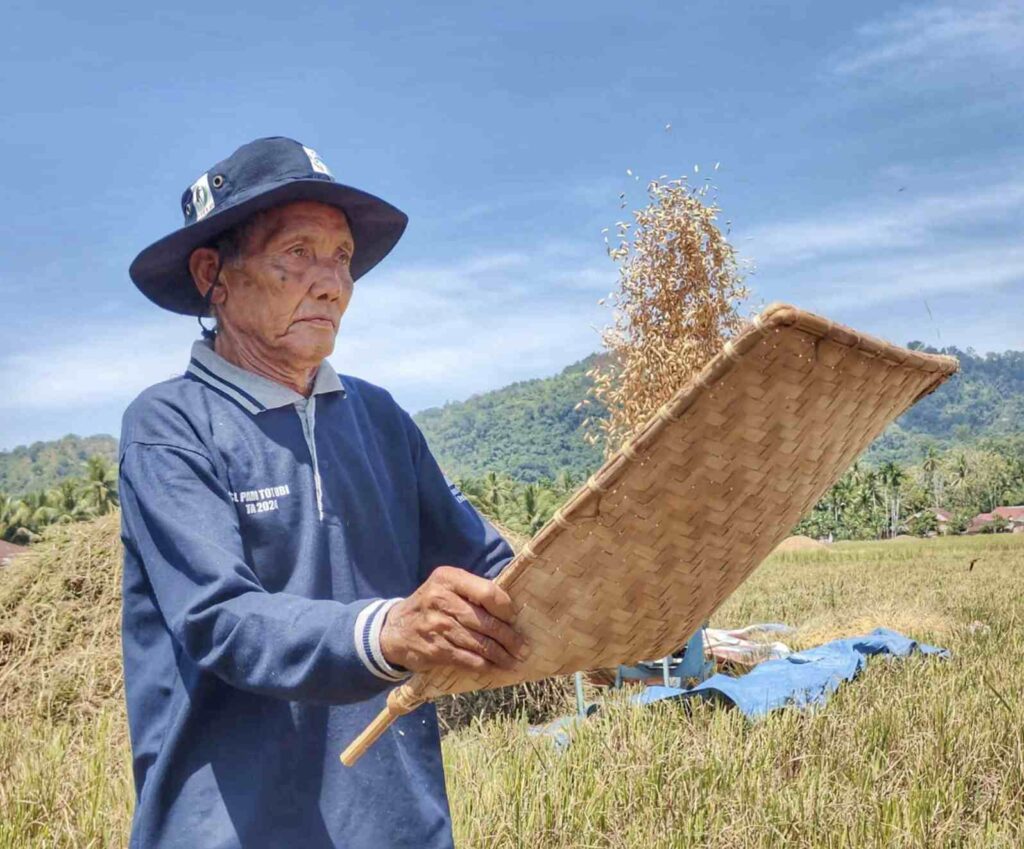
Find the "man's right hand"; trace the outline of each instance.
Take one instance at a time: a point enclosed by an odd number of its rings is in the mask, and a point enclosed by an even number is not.
[[[441,666],[454,667],[480,672],[496,669],[511,669],[527,657],[527,645],[512,627],[515,613],[511,599],[506,592],[489,580],[452,566],[442,566],[435,569],[428,578],[413,594],[394,605],[388,612],[380,634],[380,647],[386,662],[413,671],[422,671]]]

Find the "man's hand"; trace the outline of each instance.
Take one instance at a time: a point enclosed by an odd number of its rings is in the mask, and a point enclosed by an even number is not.
[[[526,657],[526,645],[512,627],[515,612],[509,595],[491,581],[450,565],[435,568],[428,578],[412,595],[393,606],[388,612],[380,636],[381,651],[388,663],[414,671],[422,671],[441,666],[457,667],[478,672],[496,669],[510,669]]]

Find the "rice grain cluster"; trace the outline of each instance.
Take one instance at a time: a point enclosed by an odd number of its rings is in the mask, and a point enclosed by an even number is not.
[[[602,341],[610,355],[588,373],[594,382],[588,397],[579,406],[606,409],[607,416],[589,415],[584,422],[588,442],[603,443],[606,457],[610,456],[718,352],[743,324],[738,307],[748,294],[733,247],[716,223],[720,209],[709,195],[710,183],[693,189],[684,178],[667,182],[652,181],[648,187],[649,204],[634,212],[635,223],[621,222],[617,225],[618,246],[609,247],[609,255],[619,266],[619,288],[608,296],[613,310],[613,325],[602,332]]]

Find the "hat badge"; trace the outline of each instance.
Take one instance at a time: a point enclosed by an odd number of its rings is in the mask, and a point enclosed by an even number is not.
[[[303,149],[307,157],[314,172],[320,173],[330,177],[333,181],[333,174],[325,163],[314,149],[304,146]]]
[[[192,199],[192,204],[195,214],[195,220],[199,221],[206,217],[214,208],[215,203],[209,183],[209,177],[208,173],[204,173],[190,188]]]

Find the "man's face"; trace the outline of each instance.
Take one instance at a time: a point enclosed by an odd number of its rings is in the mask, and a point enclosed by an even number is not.
[[[333,206],[302,200],[275,208],[262,215],[242,246],[239,261],[227,264],[222,272],[223,300],[217,307],[218,320],[228,332],[243,338],[266,358],[295,367],[313,367],[332,353],[341,317],[347,309],[354,288],[349,266],[355,246],[345,214]]]

